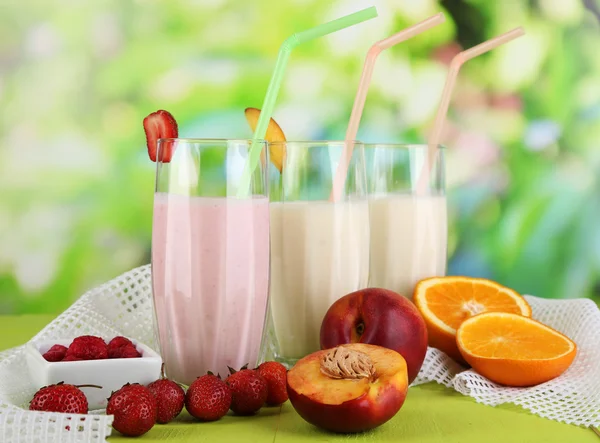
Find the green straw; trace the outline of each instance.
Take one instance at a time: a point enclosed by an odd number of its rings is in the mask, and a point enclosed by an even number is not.
[[[261,111],[253,137],[248,159],[242,174],[237,196],[242,199],[248,195],[251,177],[258,164],[262,145],[259,141],[265,137],[269,122],[273,113],[277,97],[288,61],[292,50],[300,44],[368,20],[377,16],[377,12],[374,6],[357,12],[292,35],[284,41],[280,48],[274,71],[271,78],[262,106]]]

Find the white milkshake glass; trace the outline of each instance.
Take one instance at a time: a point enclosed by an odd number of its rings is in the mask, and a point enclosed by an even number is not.
[[[271,251],[270,311],[266,354],[266,358],[273,358],[289,367],[302,357],[320,349],[320,327],[326,311],[334,301],[351,292],[366,287],[368,280],[369,258],[369,221],[363,144],[355,142],[342,197],[334,203],[329,200],[335,175],[345,145],[343,141],[288,142],[270,143],[270,149],[286,149],[282,171],[272,170],[270,178]]]
[[[258,362],[268,303],[269,269],[269,220],[268,187],[265,163],[259,164],[251,178],[250,191],[247,198],[237,198],[238,186],[252,141],[247,140],[163,139],[158,144],[158,159],[163,158],[160,150],[173,150],[171,162],[157,162],[152,239],[152,287],[160,349],[168,377],[187,385],[208,371],[227,376],[229,366],[238,369],[247,362],[253,368]],[[267,159],[266,142],[261,142]]]
[[[428,154],[428,145],[382,144],[364,144],[368,183],[370,218],[370,265],[369,286],[384,288],[397,292],[406,297],[412,298],[414,287],[419,281],[425,278],[445,275],[447,260],[447,210],[445,190],[445,151],[443,147],[437,147],[435,161],[430,170],[428,182],[425,187],[418,187],[418,181]]]

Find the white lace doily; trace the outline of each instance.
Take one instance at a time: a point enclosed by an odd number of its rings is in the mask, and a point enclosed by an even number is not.
[[[434,381],[473,398],[478,402],[492,406],[507,403],[519,405],[537,415],[556,421],[588,427],[600,425],[600,311],[594,302],[588,299],[551,300],[530,296],[525,296],[532,309],[532,317],[568,336],[576,343],[578,348],[575,360],[565,373],[553,380],[533,387],[523,388],[512,388],[499,385],[471,370],[466,370],[439,350],[430,348],[420,372],[413,385]]]
[[[74,337],[87,334],[102,336],[126,335],[142,342],[158,351],[157,342],[153,329],[154,316],[152,307],[150,266],[146,265],[132,270],[86,293],[70,307],[35,336],[32,341],[39,341]],[[30,380],[25,354],[24,345],[0,353],[0,442],[21,443],[67,443],[71,442],[92,443],[106,442],[106,438],[111,434],[113,417],[101,414],[81,415],[60,414],[28,411],[28,405],[36,390]]]
[[[474,372],[463,368],[437,349],[429,348],[423,367],[413,385],[434,381],[471,397],[477,401],[492,406],[504,403],[515,403],[540,416],[567,423],[584,426],[600,426],[600,312],[594,302],[585,299],[565,300],[548,300],[530,296],[525,296],[532,307],[534,318],[564,333],[576,342],[578,350],[574,363],[563,375],[552,381],[530,388],[510,388],[499,386]],[[146,265],[132,270],[88,292],[35,336],[31,341],[70,338],[85,334],[102,335],[125,335],[143,342],[158,351],[157,340],[155,336],[152,303],[150,266]],[[28,404],[35,391],[30,380],[23,346],[0,353],[0,442],[22,443],[47,442],[65,443],[72,442],[104,443],[111,432],[112,416],[93,414],[86,416],[27,411]]]

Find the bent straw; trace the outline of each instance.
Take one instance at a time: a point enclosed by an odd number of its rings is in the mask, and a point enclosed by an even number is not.
[[[525,34],[523,27],[518,27],[514,29],[469,49],[461,52],[454,56],[451,62],[446,81],[429,140],[426,159],[424,163],[422,172],[418,180],[417,189],[418,194],[424,194],[429,180],[430,171],[433,166],[448,110],[449,104],[459,70],[465,62]]]
[[[377,16],[376,8],[372,6],[357,12],[294,34],[285,40],[280,48],[275,66],[263,103],[261,111],[253,137],[248,159],[241,177],[237,195],[240,198],[246,197],[249,191],[251,177],[258,164],[262,145],[258,142],[265,137],[268,125],[272,115],[287,63],[292,50],[300,44],[360,23]]]
[[[441,12],[427,19],[373,44],[369,50],[366,56],[361,77],[354,102],[345,137],[345,146],[334,178],[332,190],[329,201],[338,201],[344,188],[348,169],[352,155],[353,147],[353,142],[356,138],[376,60],[378,56],[382,51],[411,38],[445,21],[445,17]]]

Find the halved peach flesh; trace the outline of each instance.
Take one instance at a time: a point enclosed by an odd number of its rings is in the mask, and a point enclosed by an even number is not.
[[[332,350],[321,350],[309,355],[298,361],[288,373],[287,382],[290,402],[299,414],[308,422],[319,427],[336,432],[360,432],[379,426],[393,417],[403,405],[408,390],[408,382],[406,362],[400,354],[390,349],[368,344],[355,343],[339,346],[365,355],[374,368],[374,376],[365,378],[335,379],[323,372],[323,356]]]

